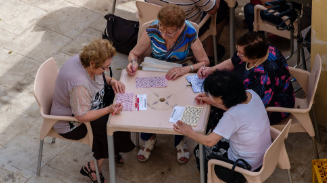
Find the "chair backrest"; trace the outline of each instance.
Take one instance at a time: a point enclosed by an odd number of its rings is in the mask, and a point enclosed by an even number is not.
[[[263,160],[263,164],[260,172],[259,173],[262,181],[266,180],[274,171],[280,159],[280,157],[282,150],[284,146],[284,140],[287,138],[291,123],[292,120],[289,120],[289,121],[282,131],[283,132],[280,132],[278,136],[277,135],[279,131],[271,127],[271,133],[272,137],[276,136],[277,136],[269,148],[267,150],[264,156]],[[247,178],[246,174],[245,177]]]
[[[311,72],[309,76],[308,86],[307,93],[307,98],[309,106],[309,108],[311,108],[317,88],[320,77],[322,64],[321,58],[319,54],[317,54],[314,61],[313,66],[311,70]]]
[[[157,15],[159,11],[161,8],[161,6],[156,5],[149,3],[141,1],[136,1],[135,3],[138,10],[139,20],[139,25],[143,25],[143,24],[152,20],[153,20],[157,19]]]
[[[49,58],[51,59],[46,60],[40,67],[37,72],[34,84],[34,95],[39,105],[41,114],[45,114],[49,115],[50,113],[52,102],[55,84],[56,79],[58,75],[58,72],[56,62],[54,58]]]

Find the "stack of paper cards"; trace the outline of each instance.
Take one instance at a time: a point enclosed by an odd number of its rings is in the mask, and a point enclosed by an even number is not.
[[[182,116],[181,121],[194,127],[198,125],[197,124],[201,115],[203,107],[186,106]]]
[[[167,87],[167,79],[164,77],[136,77],[136,88],[143,88],[160,87]]]
[[[124,93],[122,94],[116,94],[116,103],[122,103],[123,107],[122,111],[133,111],[133,99],[134,93]]]
[[[145,94],[141,94],[143,95],[136,95],[135,110],[139,111],[140,110],[147,110],[147,95]]]
[[[203,92],[203,85],[202,87],[204,80],[205,79],[201,79],[198,77],[199,76],[195,74],[195,75],[186,76],[187,80],[192,84],[192,88],[195,94],[196,93]]]
[[[169,122],[171,122],[175,123],[179,120],[194,127],[198,125],[197,124],[201,115],[203,107],[186,106],[186,107],[179,106],[175,106],[173,110],[172,114],[169,120]]]

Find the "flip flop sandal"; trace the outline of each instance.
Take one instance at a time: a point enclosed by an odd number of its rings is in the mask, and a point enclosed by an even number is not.
[[[85,165],[81,168],[80,173],[85,176],[88,176],[91,180],[93,183],[97,183],[97,180],[94,180],[93,176],[90,174],[95,173],[96,173],[96,172],[92,170],[90,166],[90,162],[88,162],[88,166],[89,170],[87,169]],[[100,177],[101,183],[103,183],[107,182],[104,177],[102,173],[100,173]]]
[[[225,47],[220,44],[217,44],[218,59],[217,57],[218,61],[224,56],[226,52]],[[214,57],[208,57],[210,62],[210,66],[214,66],[215,65],[214,61]]]
[[[144,150],[140,149],[139,153],[138,151],[138,156],[141,155],[142,155],[146,158],[144,159],[140,159],[138,158],[139,161],[147,161],[149,158],[151,154],[151,152],[157,144],[157,136],[156,138],[152,140],[148,140],[144,145],[143,144]],[[149,153],[147,150],[148,148],[150,151]]]
[[[177,158],[178,162],[182,164],[187,162],[189,161],[189,157],[190,153],[188,152],[184,152],[184,150],[188,150],[187,146],[185,142],[185,139],[184,139],[179,143],[180,144],[176,146],[177,151]],[[183,157],[188,159],[187,161],[183,161],[179,160]],[[182,152],[178,152],[179,150]]]

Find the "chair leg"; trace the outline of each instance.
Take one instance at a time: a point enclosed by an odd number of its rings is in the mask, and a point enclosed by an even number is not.
[[[52,139],[52,143],[55,143],[56,138],[54,136]]]
[[[287,169],[288,176],[289,182],[290,183],[292,183],[292,179],[290,169]]]
[[[213,35],[213,42],[214,56],[214,62],[216,66],[218,63],[218,59],[217,46],[216,35]]]
[[[319,154],[318,153],[316,141],[315,137],[312,137],[313,144],[314,150],[315,155],[316,159],[319,159]]]
[[[316,115],[314,104],[312,106],[312,113],[313,119],[315,130],[316,137],[318,142],[320,143],[321,142],[320,131],[319,133],[319,128],[317,120]]]
[[[139,147],[139,132],[136,132],[136,147]]]
[[[97,181],[99,183],[101,183],[99,172],[97,161],[94,157],[94,163],[96,171]]]
[[[37,172],[37,176],[40,176],[41,163],[42,159],[43,146],[44,140],[40,140],[39,155],[38,159]]]

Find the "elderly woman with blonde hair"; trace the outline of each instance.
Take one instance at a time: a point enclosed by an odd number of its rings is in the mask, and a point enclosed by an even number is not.
[[[183,64],[184,67],[176,67],[171,69],[167,72],[166,77],[169,80],[174,80],[179,77],[191,72],[195,72],[205,65],[209,65],[209,60],[199,39],[196,30],[189,21],[186,20],[185,11],[175,4],[167,4],[161,8],[157,15],[158,19],[154,21],[147,27],[146,32],[143,33],[137,44],[130,53],[128,58],[130,62],[127,67],[127,71],[130,75],[134,75],[137,71],[139,58],[148,50],[149,46],[152,52],[150,57],[165,61]],[[139,151],[138,158],[141,161],[146,161],[149,157],[153,148],[157,143],[157,139],[155,134],[141,133],[141,139],[146,141],[144,147]],[[181,163],[186,163],[189,159],[189,153],[185,143],[184,136],[176,135],[174,145],[177,149],[177,160]]]
[[[108,40],[97,39],[93,41],[88,45],[84,46],[82,53],[71,58],[62,66],[56,80],[52,105],[51,111],[51,115],[73,116],[79,121],[58,121],[53,127],[58,134],[68,139],[78,140],[84,138],[88,132],[84,122],[90,122],[92,128],[93,138],[93,145],[92,150],[94,158],[96,159],[100,174],[101,182],[106,182],[101,172],[101,166],[104,160],[108,158],[107,134],[106,129],[109,114],[116,110],[116,114],[119,114],[123,107],[122,104],[114,104],[108,103],[108,96],[115,95],[109,92],[119,93],[125,93],[125,88],[124,84],[116,80],[105,75],[104,72],[109,69],[113,57],[116,53],[115,49]],[[134,145],[130,138],[130,132],[114,132],[116,162],[123,163],[124,159],[119,154],[119,152],[128,152],[134,149]],[[95,164],[92,160],[82,167],[80,173],[90,178],[93,182],[97,182],[97,178],[95,172]],[[107,90],[110,86],[114,90]]]

